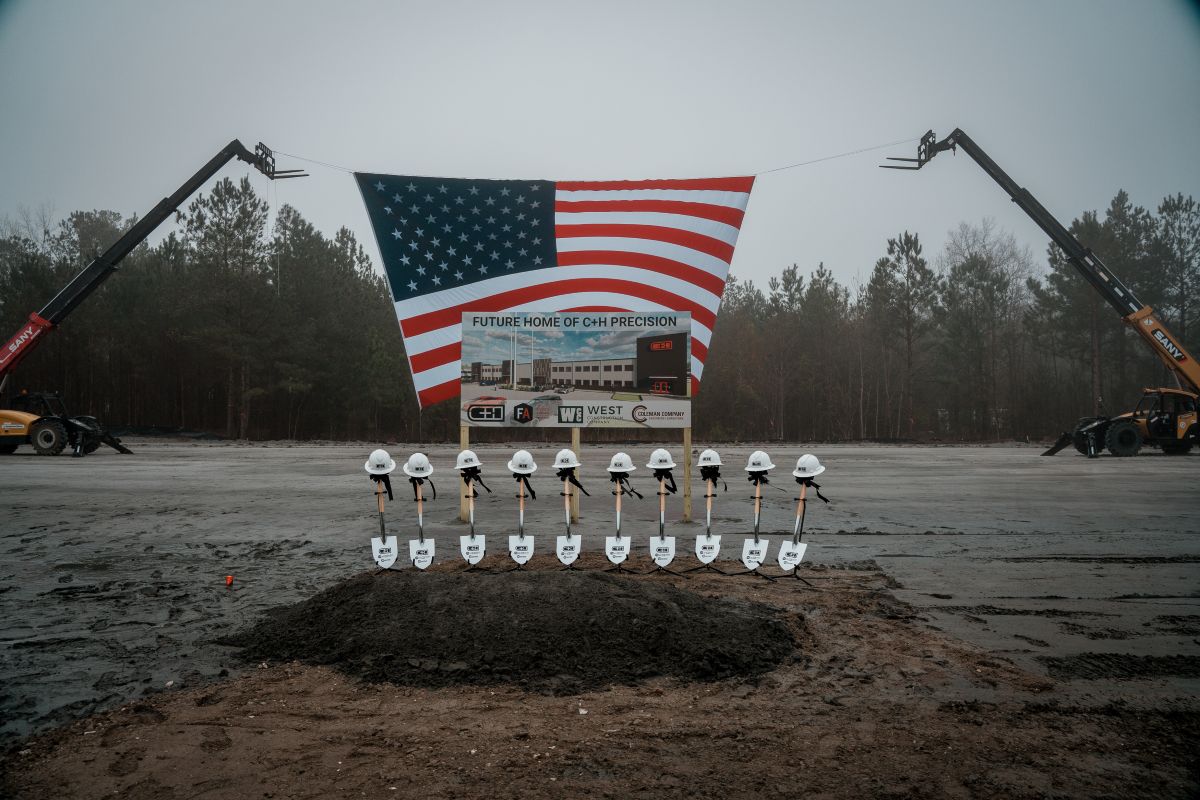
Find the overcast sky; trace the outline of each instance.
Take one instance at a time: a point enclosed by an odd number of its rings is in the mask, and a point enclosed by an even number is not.
[[[0,0],[0,217],[45,205],[62,217],[72,210],[100,208],[143,214],[233,137],[356,170],[453,177],[565,179],[620,179],[748,174],[960,126],[1065,223],[1085,209],[1102,209],[1120,187],[1148,208],[1170,193],[1200,194],[1200,17],[1187,2],[1080,0],[1045,2],[649,2],[163,2]],[[865,279],[888,238],[905,229],[919,232],[932,256],[959,221],[992,217],[1042,256],[1045,239],[967,157],[940,157],[919,174],[876,169],[884,155],[912,155],[915,143],[761,175],[753,192],[731,272],[760,282],[795,261],[807,271],[823,260],[848,285]],[[280,157],[279,167],[310,166],[312,178],[271,184],[241,163],[222,174],[251,176],[272,204],[289,203],[329,235],[346,224],[378,255],[357,189],[349,174]]]

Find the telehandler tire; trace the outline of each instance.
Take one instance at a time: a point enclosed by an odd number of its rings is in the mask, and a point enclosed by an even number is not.
[[[1192,444],[1190,441],[1178,441],[1174,442],[1167,442],[1162,444],[1161,448],[1164,454],[1169,455],[1186,455],[1192,450]]]
[[[1105,443],[1108,449],[1114,456],[1123,457],[1131,457],[1137,455],[1142,445],[1142,438],[1135,425],[1130,420],[1117,420],[1109,426],[1105,436]]]
[[[9,455],[14,453],[17,449],[20,443],[20,442],[12,441],[14,442],[6,442],[0,443],[0,455]]]
[[[67,444],[67,431],[61,422],[51,419],[47,419],[34,423],[30,432],[30,439],[35,451],[39,455],[53,456],[60,454]]]
[[[1081,430],[1085,427],[1103,418],[1101,417],[1086,417],[1078,420],[1072,431],[1072,443],[1077,452],[1083,455],[1088,455],[1087,440],[1087,435]],[[1095,444],[1097,453],[1103,450],[1105,445],[1103,433],[1103,430],[1092,432],[1096,440]]]

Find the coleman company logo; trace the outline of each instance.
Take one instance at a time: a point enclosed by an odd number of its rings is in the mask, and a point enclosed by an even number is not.
[[[1180,348],[1176,345],[1160,330],[1153,330],[1153,336],[1164,349],[1177,361],[1184,361],[1186,358]]]

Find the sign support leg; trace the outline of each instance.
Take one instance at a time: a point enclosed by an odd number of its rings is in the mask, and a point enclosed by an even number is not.
[[[465,425],[460,425],[460,451],[468,449],[470,445],[469,426]],[[460,522],[469,522],[469,510],[465,494],[460,498],[459,511],[459,518]]]
[[[572,493],[570,500],[570,521],[574,523],[579,522],[580,514],[580,499],[578,493]],[[573,427],[571,430],[571,448],[578,460],[581,454],[581,436],[579,427]]]

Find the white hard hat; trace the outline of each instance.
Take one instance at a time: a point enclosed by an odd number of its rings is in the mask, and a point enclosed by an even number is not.
[[[567,469],[579,467],[580,463],[575,454],[571,449],[564,448],[557,453],[554,464],[554,469]]]
[[[391,473],[396,467],[395,461],[391,458],[387,451],[380,449],[376,449],[370,455],[365,465],[366,471],[371,474],[379,475]]]
[[[618,452],[613,456],[607,469],[610,472],[632,472],[635,468],[629,455],[622,452]]]
[[[511,472],[519,474],[531,474],[536,471],[537,467],[531,454],[525,450],[518,450],[509,462],[507,466]]]
[[[403,472],[410,477],[417,477],[422,478],[430,476],[433,470],[428,458],[425,454],[419,453],[414,453],[402,468]]]
[[[476,467],[482,467],[481,463],[474,451],[468,449],[461,451],[457,458],[456,469],[461,470]]]
[[[714,449],[705,449],[700,455],[697,463],[699,467],[712,466],[721,466],[721,462],[719,454]]]
[[[817,457],[811,454],[804,454],[797,461],[796,468],[792,474],[798,478],[803,478],[814,477],[825,471],[825,466],[821,465]]]
[[[647,465],[648,468],[657,470],[662,469],[671,469],[676,466],[668,450],[659,447],[652,452],[649,463]]]
[[[752,472],[759,472],[772,469],[776,466],[770,460],[768,454],[760,450],[752,453],[749,457],[745,471]]]

